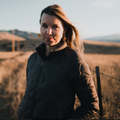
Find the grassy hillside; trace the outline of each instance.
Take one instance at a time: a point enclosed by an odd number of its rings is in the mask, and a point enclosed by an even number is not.
[[[93,54],[120,54],[120,43],[116,43],[106,42],[92,41],[88,41],[84,40],[84,44],[85,50],[84,52],[90,54],[90,53]]]

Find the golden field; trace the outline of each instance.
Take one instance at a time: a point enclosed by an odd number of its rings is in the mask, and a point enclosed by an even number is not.
[[[85,51],[83,55],[90,68],[93,78],[94,81],[97,89],[96,76],[95,71],[95,67],[99,65],[100,73],[101,86],[102,94],[103,109],[104,119],[120,119],[120,68],[120,44],[116,43],[98,42],[88,41],[84,41]],[[34,45],[31,51],[29,46],[28,45],[29,50],[23,51],[24,50],[13,52],[0,51],[0,118],[3,119],[17,119],[17,111],[20,103],[24,95],[25,90],[26,86],[26,70],[27,60],[30,55],[34,52],[33,49],[36,45]],[[75,107],[75,108],[80,104],[78,100],[76,100]],[[115,78],[108,77],[111,76]]]

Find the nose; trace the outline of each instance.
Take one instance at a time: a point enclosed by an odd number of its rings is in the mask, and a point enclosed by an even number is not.
[[[52,29],[50,28],[47,29],[47,34],[50,35],[52,34]]]

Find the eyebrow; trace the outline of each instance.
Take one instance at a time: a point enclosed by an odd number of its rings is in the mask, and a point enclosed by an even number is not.
[[[59,25],[57,24],[52,24],[57,26]],[[46,23],[42,23],[42,24],[46,24],[47,25]]]
[[[59,26],[57,24],[53,24],[53,26]]]
[[[47,23],[43,23],[41,24],[45,24]]]

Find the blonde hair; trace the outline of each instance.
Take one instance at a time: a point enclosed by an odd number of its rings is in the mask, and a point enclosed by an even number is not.
[[[66,35],[66,40],[68,47],[72,48],[73,50],[73,46],[74,48],[76,45],[77,49],[79,49],[82,53],[84,49],[83,44],[84,43],[80,40],[80,36],[78,30],[76,28],[67,17],[67,16],[63,9],[59,5],[55,4],[53,5],[51,5],[43,9],[40,16],[40,24],[41,22],[41,18],[44,12],[45,13],[51,15],[57,16],[61,21],[63,24],[65,30],[66,27],[65,37]],[[74,46],[73,35],[74,33],[75,35],[75,46]]]

